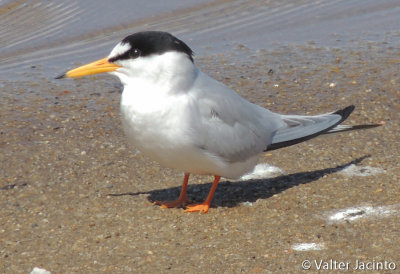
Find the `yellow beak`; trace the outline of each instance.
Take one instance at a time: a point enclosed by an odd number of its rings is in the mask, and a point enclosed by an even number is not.
[[[70,70],[64,74],[57,77],[55,78],[58,79],[66,77],[71,78],[75,78],[101,73],[109,72],[114,71],[122,66],[112,63],[108,62],[108,58],[103,58],[103,59],[84,65],[74,69]]]

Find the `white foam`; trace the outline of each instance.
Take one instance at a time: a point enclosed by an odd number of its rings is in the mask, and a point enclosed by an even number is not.
[[[358,166],[354,164],[352,164],[342,169],[339,173],[349,177],[356,176],[361,176],[363,177],[368,176],[372,176],[378,174],[383,173],[386,171],[384,169],[380,168],[373,167],[369,166]]]
[[[249,207],[253,206],[253,203],[248,201],[244,202],[242,202],[241,205]]]
[[[252,172],[249,173],[242,176],[240,179],[241,180],[259,179],[275,177],[277,175],[282,174],[285,172],[283,170],[275,166],[269,165],[265,163],[263,163],[255,166]]]
[[[395,215],[399,215],[400,204],[394,204],[396,205],[384,206],[379,206],[375,207],[371,206],[364,206],[352,207],[340,210],[334,213],[329,214],[328,219],[329,222],[335,222],[354,221],[363,218],[378,218],[389,217]]]
[[[29,273],[32,274],[51,274],[51,272],[44,269],[38,268],[39,267],[34,267],[34,269]]]
[[[294,244],[292,247],[293,250],[298,251],[308,251],[317,250],[321,250],[325,249],[325,244],[323,243],[300,243],[298,244]]]

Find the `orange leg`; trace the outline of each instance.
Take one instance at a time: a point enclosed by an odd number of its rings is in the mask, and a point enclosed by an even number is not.
[[[220,176],[213,176],[215,177],[214,182],[206,199],[203,203],[199,204],[190,205],[186,208],[185,212],[198,212],[207,213],[211,203],[214,193],[217,188],[218,184],[220,180]]]
[[[154,204],[162,206],[160,207],[162,208],[170,208],[183,207],[190,202],[186,195],[189,178],[190,173],[185,173],[181,191],[180,195],[178,199],[179,200],[171,201],[155,201]]]

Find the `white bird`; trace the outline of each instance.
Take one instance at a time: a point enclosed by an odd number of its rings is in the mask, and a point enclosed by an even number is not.
[[[253,169],[262,153],[268,150],[273,150],[299,143],[323,134],[372,127],[378,125],[364,125],[354,126],[340,125],[354,109],[354,105],[335,112],[314,116],[284,115],[275,113],[247,101],[230,88],[203,73],[194,63],[192,50],[182,41],[167,32],[147,31],[128,36],[115,46],[108,57],[69,71],[56,79],[67,77],[71,78],[107,72],[118,77],[124,86],[120,104],[123,126],[129,142],[147,156],[167,167],[185,171],[181,193],[177,201],[155,202],[163,207],[186,207],[186,212],[207,212],[220,178],[237,178]],[[215,179],[207,198],[202,204],[191,204],[186,195],[189,173],[214,175]]]

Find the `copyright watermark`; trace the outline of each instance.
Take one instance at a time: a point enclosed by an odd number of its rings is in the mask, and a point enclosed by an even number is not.
[[[302,270],[356,270],[367,271],[372,270],[370,271],[381,270],[396,270],[397,266],[395,262],[386,260],[382,261],[375,260],[365,261],[358,260],[354,261],[343,261],[331,259],[327,260],[321,260],[323,259],[318,260],[314,259],[315,260],[303,260],[301,264]]]

